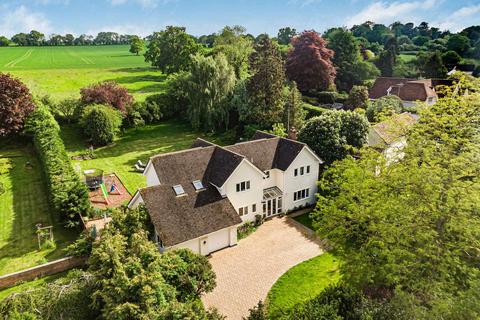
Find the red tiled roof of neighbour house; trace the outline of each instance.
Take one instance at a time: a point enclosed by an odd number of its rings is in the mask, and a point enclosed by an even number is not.
[[[439,80],[426,79],[420,80],[404,78],[400,78],[378,77],[369,92],[369,99],[377,99],[389,95],[395,95],[404,101],[426,101],[430,97],[436,97],[437,95],[434,89],[434,82]]]
[[[389,145],[397,141],[406,134],[407,130],[417,121],[417,117],[410,113],[405,112],[405,113],[393,115],[393,116],[386,120],[371,126],[369,135],[372,136],[373,133],[381,139],[385,145]],[[373,145],[378,143],[373,143],[369,140],[369,145]]]
[[[369,98],[372,99],[377,99],[382,97],[388,95],[388,89],[393,86],[402,84],[416,79],[403,78],[383,77],[378,77],[369,91]]]

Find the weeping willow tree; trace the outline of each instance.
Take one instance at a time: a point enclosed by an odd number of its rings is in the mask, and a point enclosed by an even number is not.
[[[206,131],[214,131],[228,126],[229,110],[229,105],[228,101],[234,89],[236,78],[234,69],[228,62],[224,54],[220,53],[213,57],[206,57],[201,55],[197,55],[193,57],[191,72],[185,87],[189,103],[188,112],[188,116],[191,123],[194,128]]]

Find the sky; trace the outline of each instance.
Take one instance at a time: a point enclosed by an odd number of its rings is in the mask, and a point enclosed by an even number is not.
[[[216,32],[226,25],[241,25],[247,28],[247,32],[254,34],[267,33],[275,36],[279,28],[287,26],[293,27],[300,31],[311,29],[322,32],[331,27],[345,26],[350,27],[368,20],[378,23],[390,24],[395,21],[419,23],[426,20],[432,26],[436,26],[442,29],[457,32],[470,25],[480,25],[480,0],[298,0],[119,0],[0,0],[0,35],[11,36],[16,33],[27,32],[34,29],[49,35],[53,33],[71,33],[77,36],[84,33],[95,35],[101,31],[112,31],[125,34],[134,34],[145,36],[161,29],[168,25],[178,25],[185,26],[188,32],[196,36]]]

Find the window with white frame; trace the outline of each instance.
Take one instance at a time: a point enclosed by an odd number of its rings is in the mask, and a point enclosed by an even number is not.
[[[252,207],[252,212],[255,213],[256,211],[256,204],[253,204]]]
[[[310,172],[310,165],[306,166],[304,166],[294,169],[294,176],[309,174]]]
[[[248,215],[248,206],[244,206],[246,207],[240,207],[239,210],[239,214],[240,216],[247,215]]]
[[[309,188],[305,189],[294,192],[294,201],[297,201],[305,199],[309,197]]]
[[[244,182],[237,183],[236,186],[236,191],[239,192],[245,191],[250,189],[250,181],[242,181]]]

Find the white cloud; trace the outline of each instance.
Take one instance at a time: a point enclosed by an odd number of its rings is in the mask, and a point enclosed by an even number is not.
[[[110,4],[115,6],[118,5],[122,5],[127,3],[128,2],[134,2],[140,5],[141,7],[146,8],[153,8],[157,7],[158,4],[167,4],[167,3],[175,1],[176,0],[109,0]]]
[[[35,12],[31,11],[22,5],[16,8],[17,9],[4,8],[0,14],[0,29],[2,34],[10,37],[17,33],[22,32],[29,32],[32,30],[36,30],[48,35],[52,30],[50,22],[43,14],[39,12]]]
[[[397,1],[389,3],[388,2],[378,1],[371,4],[356,14],[348,18],[345,24],[350,27],[356,24],[360,24],[366,21],[372,21],[378,23],[390,23],[394,21],[408,21],[419,20],[411,18],[413,17],[411,16],[433,8],[439,4],[440,0],[428,0],[424,1],[411,1],[401,2]]]
[[[321,0],[289,0],[289,4],[294,5],[298,5],[303,8],[304,7],[309,6],[309,5],[321,2]]]
[[[478,25],[478,14],[480,14],[480,5],[475,5],[471,6],[466,6],[459,9],[448,15],[441,20],[432,22],[432,25],[437,25],[440,29],[445,30],[449,30],[453,32],[457,32],[460,31],[466,27],[472,25]]]

